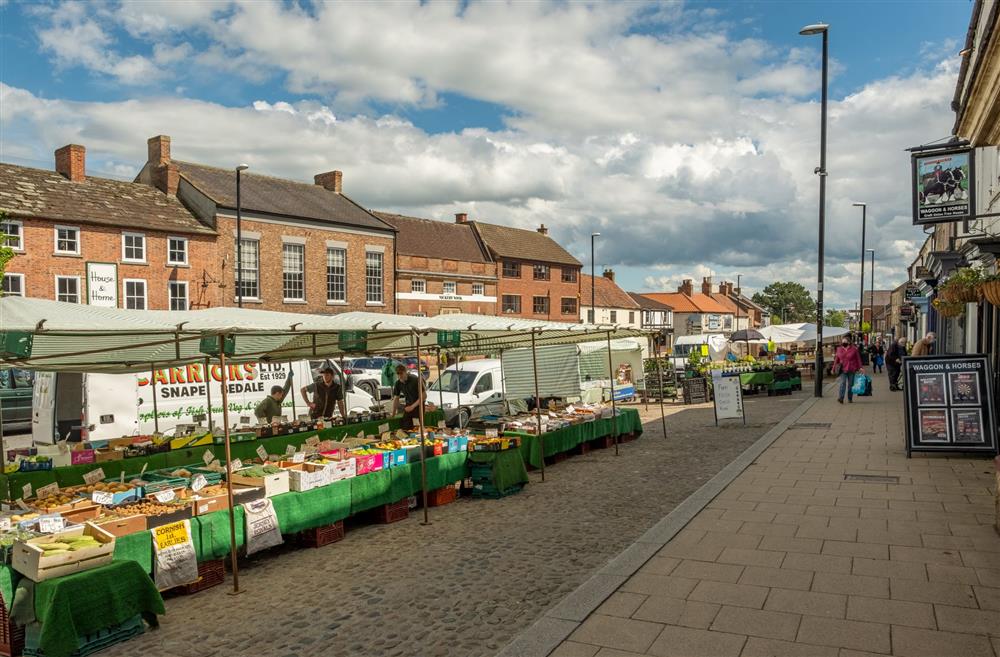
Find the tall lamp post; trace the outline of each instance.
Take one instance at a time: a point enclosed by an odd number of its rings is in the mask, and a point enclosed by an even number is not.
[[[596,324],[596,289],[595,266],[595,238],[601,235],[598,231],[591,234],[591,248],[592,292],[590,320],[590,324]]]
[[[861,267],[860,282],[861,290],[860,303],[859,307],[863,309],[864,305],[863,301],[865,264],[866,242],[866,203],[853,203],[853,207],[860,207],[862,211],[861,252]],[[863,337],[863,332],[859,331]],[[859,328],[860,330],[860,321]]]
[[[824,264],[825,217],[826,167],[827,109],[828,63],[828,40],[829,24],[819,23],[805,26],[798,34],[805,36],[822,34],[821,125],[820,148],[820,165],[813,171],[820,176],[818,224],[819,222],[816,322],[816,353],[814,397],[822,397],[823,373],[823,352],[822,348]]]
[[[242,308],[243,304],[242,269],[242,256],[241,205],[241,173],[249,168],[247,164],[241,163],[236,168],[236,279],[238,307]]]
[[[867,249],[865,250],[871,254],[871,271],[870,278],[871,276],[870,295],[870,323],[869,330],[870,336],[874,336],[874,271],[875,249]]]

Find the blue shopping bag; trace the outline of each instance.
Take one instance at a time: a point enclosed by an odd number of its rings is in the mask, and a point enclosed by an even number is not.
[[[854,395],[863,396],[871,394],[871,389],[870,378],[864,374],[856,374],[852,388],[852,392]]]

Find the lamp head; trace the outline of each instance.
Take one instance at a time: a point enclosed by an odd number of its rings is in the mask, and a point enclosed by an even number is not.
[[[865,203],[860,202],[859,202],[852,203],[852,206],[857,207],[866,207],[867,204]]]
[[[824,23],[817,23],[815,24],[807,25],[800,30],[799,34],[805,36],[820,34],[828,32],[829,25]]]
[[[241,172],[246,170],[249,168],[249,164],[242,163],[238,165],[237,164],[236,171]]]
[[[866,249],[866,252],[875,253],[875,249]]]
[[[597,232],[593,232],[591,236],[592,238],[594,237],[601,236],[601,233]]]

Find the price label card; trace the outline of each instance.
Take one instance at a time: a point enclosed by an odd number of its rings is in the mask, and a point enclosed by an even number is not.
[[[261,445],[256,448],[256,453],[262,461],[268,461],[268,454],[266,449]]]
[[[319,436],[313,436],[311,437],[306,439],[306,444],[312,446],[318,445],[320,442],[320,440]]]
[[[242,461],[239,459],[233,459],[230,465],[230,472],[235,472],[243,467]]]
[[[173,501],[176,497],[174,490],[170,489],[166,489],[168,490],[161,491],[154,494],[154,498],[161,503],[167,503]]]
[[[378,432],[381,434],[389,432],[391,426],[387,423],[381,423],[378,428]]]
[[[101,491],[94,491],[92,494],[92,501],[97,504],[102,505],[112,505],[114,502],[114,497],[112,493]]]
[[[11,528],[11,517],[0,517],[0,531],[9,531]]]
[[[51,514],[49,515],[44,515],[39,518],[39,531],[44,534],[49,534],[65,530],[65,518],[57,514]]]
[[[139,477],[141,480],[143,476],[148,467],[148,462],[144,463],[139,475]]]
[[[494,438],[498,437],[498,430],[496,429],[486,429],[485,434],[487,438]]]
[[[94,470],[83,475],[83,478],[86,484],[91,485],[96,483],[105,479],[105,474],[102,468],[98,468]]]
[[[297,449],[294,445],[289,444],[286,448],[286,455],[290,456],[296,453]]]
[[[28,483],[22,486],[22,499],[29,499],[32,495],[32,484]]]
[[[438,428],[441,429],[446,429],[446,422],[444,421],[439,421],[437,425]]]
[[[203,460],[206,465],[210,464],[215,458],[214,454],[210,450],[206,450],[203,455]]]
[[[199,491],[207,485],[207,481],[203,475],[199,474],[192,479],[190,486],[191,490],[195,492]]]
[[[302,463],[305,458],[305,452],[297,452],[292,455],[292,463]]]
[[[37,490],[37,496],[40,500],[56,494],[59,492],[59,488],[58,483],[54,483],[42,487]]]
[[[125,474],[124,470],[122,470],[119,475],[119,483],[124,483],[125,475]]]
[[[19,508],[23,510],[29,510],[28,506],[22,498],[16,499],[16,503]]]

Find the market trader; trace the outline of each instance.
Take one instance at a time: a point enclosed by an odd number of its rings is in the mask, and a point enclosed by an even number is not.
[[[401,428],[405,430],[413,428],[419,420],[420,390],[423,384],[422,377],[417,374],[411,374],[405,365],[399,363],[396,367],[397,381],[393,388],[393,400],[392,415],[395,416],[399,411],[400,396],[403,400]]]
[[[333,417],[335,408],[339,408],[340,416],[346,419],[347,415],[346,411],[344,390],[342,385],[335,378],[335,372],[331,366],[325,365],[321,371],[321,375],[311,384],[300,389],[304,400],[310,408],[310,414],[313,419]],[[309,394],[313,394],[312,400],[309,399]]]
[[[283,387],[276,385],[272,386],[270,394],[258,403],[255,408],[255,415],[259,422],[271,423],[274,418],[282,415],[281,411],[282,403],[290,390],[293,380],[293,372],[290,370]]]

